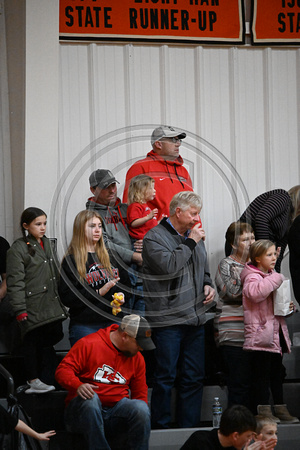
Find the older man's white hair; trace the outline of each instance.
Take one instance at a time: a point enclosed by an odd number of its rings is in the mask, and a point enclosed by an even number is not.
[[[184,211],[188,209],[190,207],[194,207],[200,210],[202,209],[202,201],[199,195],[191,191],[184,191],[177,193],[171,200],[169,209],[170,211],[170,216],[173,216],[175,214],[176,208],[179,208]]]

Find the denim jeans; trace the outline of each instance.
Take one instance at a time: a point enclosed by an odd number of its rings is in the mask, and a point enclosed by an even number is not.
[[[73,346],[79,339],[97,331],[102,328],[105,328],[112,325],[113,323],[117,323],[118,322],[108,321],[104,322],[104,320],[102,324],[102,322],[97,324],[82,324],[76,323],[70,324],[69,331],[69,337],[70,345]]]
[[[154,329],[153,337],[156,347],[155,351],[156,365],[154,376],[154,382],[151,403],[151,410],[152,424],[153,428],[169,428],[171,420],[171,392],[174,385],[177,374],[179,375],[177,413],[178,427],[195,427],[199,426],[201,418],[201,408],[203,388],[204,370],[204,326],[199,326],[179,325],[175,326]]]
[[[143,287],[142,280],[138,276],[138,268],[136,264],[132,264],[130,269],[133,269],[128,271],[128,275],[131,283],[132,292],[131,297],[126,300],[126,307],[130,310],[130,314],[137,314],[143,316],[145,315],[145,305],[143,293]]]
[[[123,440],[126,433],[126,447],[120,446],[129,450],[147,450],[150,433],[150,412],[146,403],[141,400],[132,400],[127,398],[123,398],[111,408],[103,407],[97,394],[95,393],[92,399],[84,400],[78,396],[71,400],[65,411],[65,422],[67,431],[75,433],[83,434],[88,444],[88,450],[107,450],[111,448],[108,441],[112,438]]]

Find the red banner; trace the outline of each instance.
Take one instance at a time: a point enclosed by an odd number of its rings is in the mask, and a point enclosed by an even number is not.
[[[253,0],[252,6],[253,8],[253,14],[251,27],[252,33],[252,44],[266,45],[275,44],[279,45],[300,44],[300,0]]]
[[[59,27],[60,39],[111,40],[134,40],[132,39],[159,41],[189,41],[209,43],[225,43],[244,44],[244,17],[243,0],[60,0],[60,20]]]

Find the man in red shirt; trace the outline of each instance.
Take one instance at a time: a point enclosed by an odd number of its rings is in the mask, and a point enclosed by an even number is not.
[[[179,153],[181,142],[187,135],[184,131],[168,126],[161,126],[153,130],[151,137],[151,141],[152,149],[145,158],[134,163],[129,169],[126,175],[125,187],[123,197],[123,202],[127,204],[127,197],[130,180],[134,177],[141,174],[146,174],[152,177],[155,181],[155,186],[156,194],[155,198],[147,203],[151,210],[158,208],[158,220],[162,219],[162,215],[169,216],[169,204],[174,195],[182,191],[193,191],[192,181],[188,172],[183,165],[184,162]]]
[[[145,363],[140,351],[154,349],[155,347],[151,339],[151,332],[149,324],[144,318],[137,315],[128,315],[123,318],[120,326],[114,324],[106,329],[102,329],[77,341],[59,365],[56,372],[56,378],[60,385],[67,389],[65,421],[67,430],[71,432],[84,434],[88,450],[111,449],[107,439],[112,437],[127,440],[127,448],[138,450],[147,450],[150,433],[150,414],[147,402],[147,389],[145,373]],[[131,394],[129,399],[129,390]]]

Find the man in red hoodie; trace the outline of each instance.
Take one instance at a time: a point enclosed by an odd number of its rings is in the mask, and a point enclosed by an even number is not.
[[[169,216],[169,204],[174,195],[182,191],[193,191],[192,181],[188,172],[183,165],[183,160],[179,153],[181,142],[186,136],[186,133],[181,130],[168,126],[161,126],[153,130],[151,137],[152,150],[147,154],[146,158],[138,161],[131,166],[127,172],[123,197],[123,203],[127,202],[128,187],[132,178],[141,174],[146,174],[152,177],[155,181],[156,197],[151,201],[147,203],[151,210],[158,208],[158,220],[164,215]]]
[[[147,450],[150,433],[150,412],[147,404],[148,392],[145,373],[145,363],[140,351],[155,349],[154,343],[151,338],[151,330],[149,324],[143,317],[134,314],[125,316],[119,326],[115,324],[84,337],[75,343],[56,369],[56,378],[59,384],[67,390],[65,418],[66,428],[69,432],[83,434],[86,442],[85,450],[108,450],[113,446],[108,443],[107,439],[115,441],[113,447],[136,450]]]

